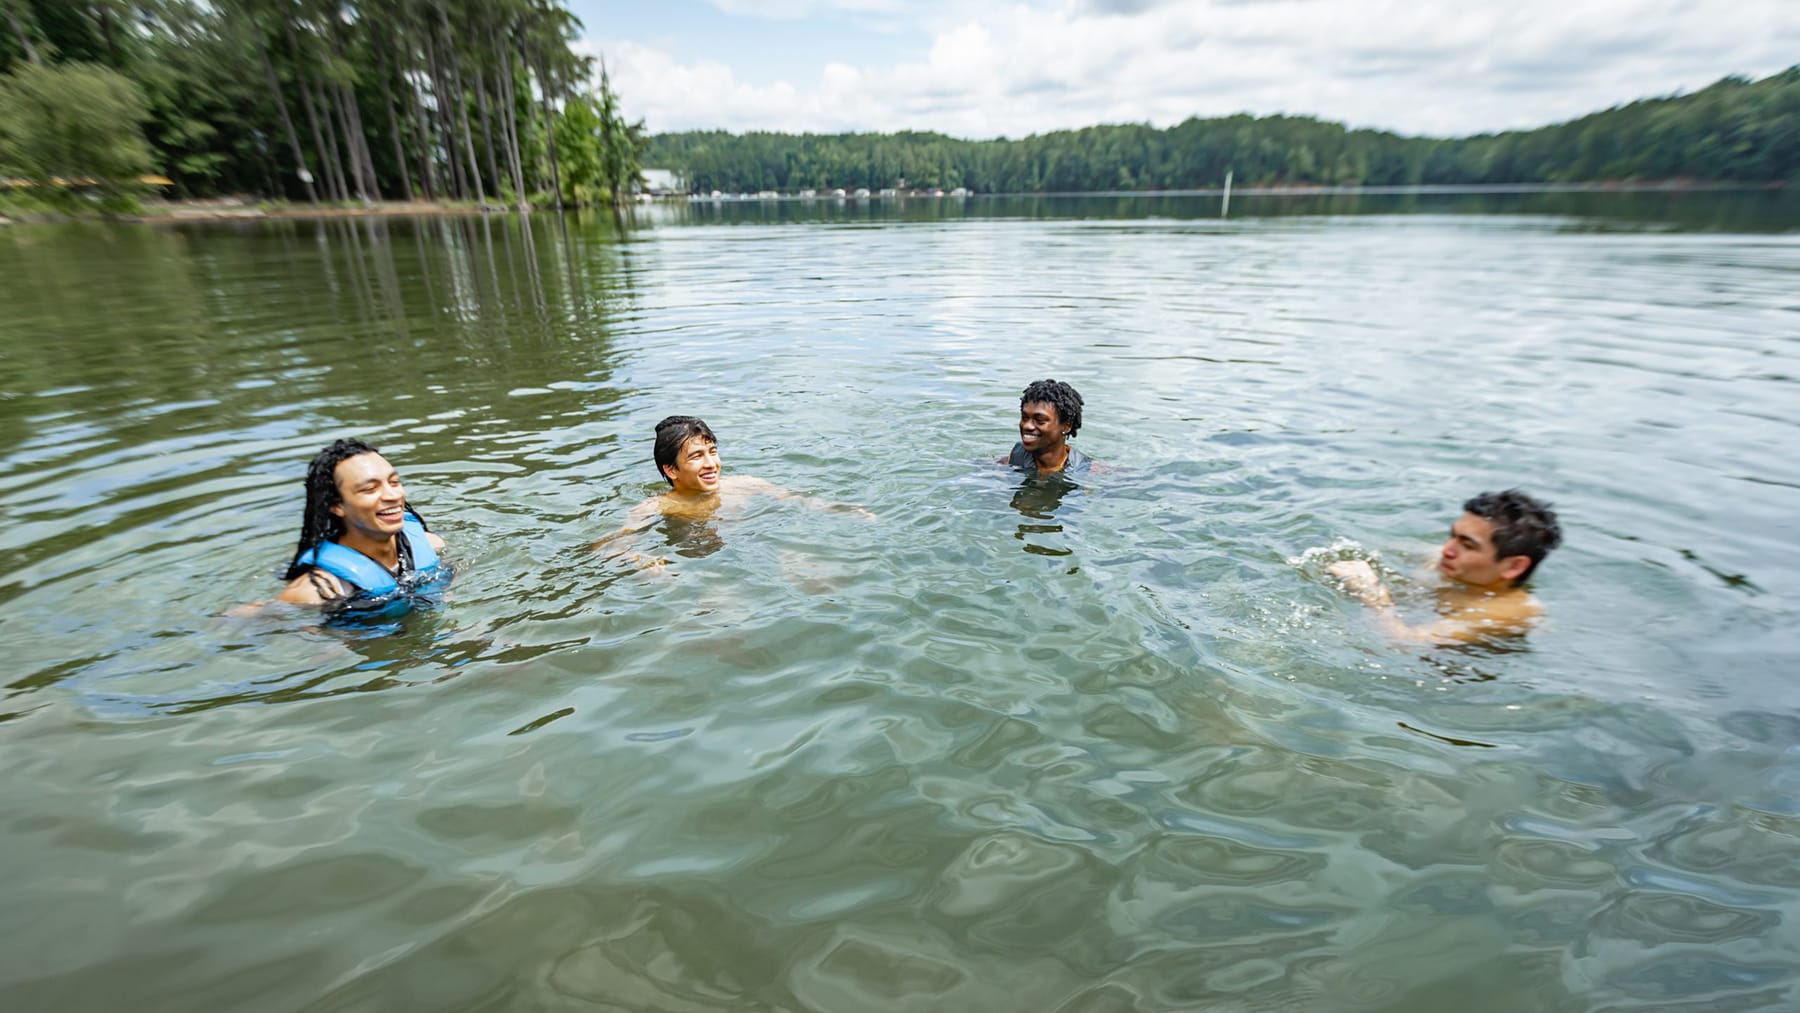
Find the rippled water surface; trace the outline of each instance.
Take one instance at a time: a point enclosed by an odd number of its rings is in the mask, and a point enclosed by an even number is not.
[[[775,1009],[792,1010],[1788,1010],[1800,1005],[1800,455],[1800,211],[1790,197],[1751,194],[1294,202],[1152,200],[701,206],[643,211],[634,223],[518,217],[0,229],[0,770],[0,1007],[13,1010]],[[463,570],[445,603],[386,630],[331,627],[303,610],[227,611],[275,594],[299,524],[306,459],[343,434],[379,444]],[[1424,561],[1466,495],[1516,484],[1556,502],[1569,539],[1534,582],[1550,620],[1523,642],[1455,650],[1394,647],[1305,551],[1366,552],[1401,572]],[[666,574],[586,549],[656,489],[650,427],[676,412],[707,417],[727,465],[820,501],[762,498],[712,523],[644,531],[634,549],[670,559]],[[1088,402],[1077,446],[1115,467],[1072,490],[1028,486],[988,462],[1012,445],[1019,388],[1044,375],[1074,382]]]

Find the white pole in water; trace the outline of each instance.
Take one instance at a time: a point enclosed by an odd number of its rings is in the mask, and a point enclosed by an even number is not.
[[[1232,170],[1228,169],[1225,180],[1222,198],[1220,217],[1225,218],[1228,214],[1229,205],[1233,176]]]

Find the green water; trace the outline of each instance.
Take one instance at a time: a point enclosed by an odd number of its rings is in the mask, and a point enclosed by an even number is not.
[[[0,706],[0,1008],[12,1010],[778,1009],[787,1010],[1784,1010],[1800,1004],[1800,633],[1800,458],[1800,208],[1781,194],[1594,195],[1299,202],[1199,198],[726,205],[645,209],[632,223],[531,218],[0,228],[0,638],[9,660]],[[1522,643],[1460,650],[1396,649],[1302,554],[1348,538],[1397,568],[1424,560],[1467,494],[1517,483],[1557,503],[1568,538],[1535,582],[1551,620]],[[343,434],[376,442],[463,569],[445,605],[385,631],[322,627],[304,611],[226,612],[276,593],[298,529],[306,459]],[[672,560],[665,576],[584,551],[656,487],[650,427],[673,412],[707,417],[729,471],[874,512],[875,521],[768,498],[718,523],[647,531],[636,546]],[[1017,390],[1044,375],[1074,382],[1088,402],[1077,446],[1117,468],[1073,492],[1031,488],[988,464],[1016,439]]]

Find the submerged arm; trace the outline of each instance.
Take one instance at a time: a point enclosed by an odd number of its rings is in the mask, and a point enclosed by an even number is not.
[[[596,552],[602,551],[612,544],[644,531],[652,525],[661,512],[658,500],[653,498],[640,503],[629,512],[624,525],[618,530],[601,538],[589,546],[589,551]],[[667,566],[667,559],[635,552],[624,552],[622,544],[614,555],[622,555],[632,564],[645,569],[658,569]]]
[[[864,508],[853,504],[838,503],[794,492],[762,479],[750,476],[742,476],[735,479],[740,489],[749,493],[767,495],[782,499],[793,499],[812,509],[828,512],[853,513],[870,520],[875,520],[875,515]]]

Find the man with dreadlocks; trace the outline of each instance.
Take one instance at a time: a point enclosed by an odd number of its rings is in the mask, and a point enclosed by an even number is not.
[[[423,519],[408,505],[401,479],[394,467],[373,447],[357,439],[339,439],[319,452],[310,464],[306,479],[306,506],[298,547],[284,579],[290,582],[279,599],[302,604],[353,605],[391,600],[440,576],[439,552],[444,548],[443,540],[426,529]]]
[[[1081,426],[1083,398],[1071,385],[1052,379],[1031,382],[1021,395],[1019,424],[1020,440],[1002,462],[1031,475],[1052,474],[1076,475],[1086,472],[1094,465],[1088,457],[1066,442],[1075,436]]]
[[[1524,585],[1544,557],[1562,542],[1561,528],[1550,506],[1516,489],[1483,494],[1468,500],[1437,555],[1436,569],[1445,582],[1436,589],[1437,621],[1411,626],[1397,615],[1391,595],[1367,561],[1347,560],[1334,563],[1327,569],[1372,610],[1388,634],[1407,641],[1441,644],[1475,642],[1495,636],[1524,633],[1543,610]]]

